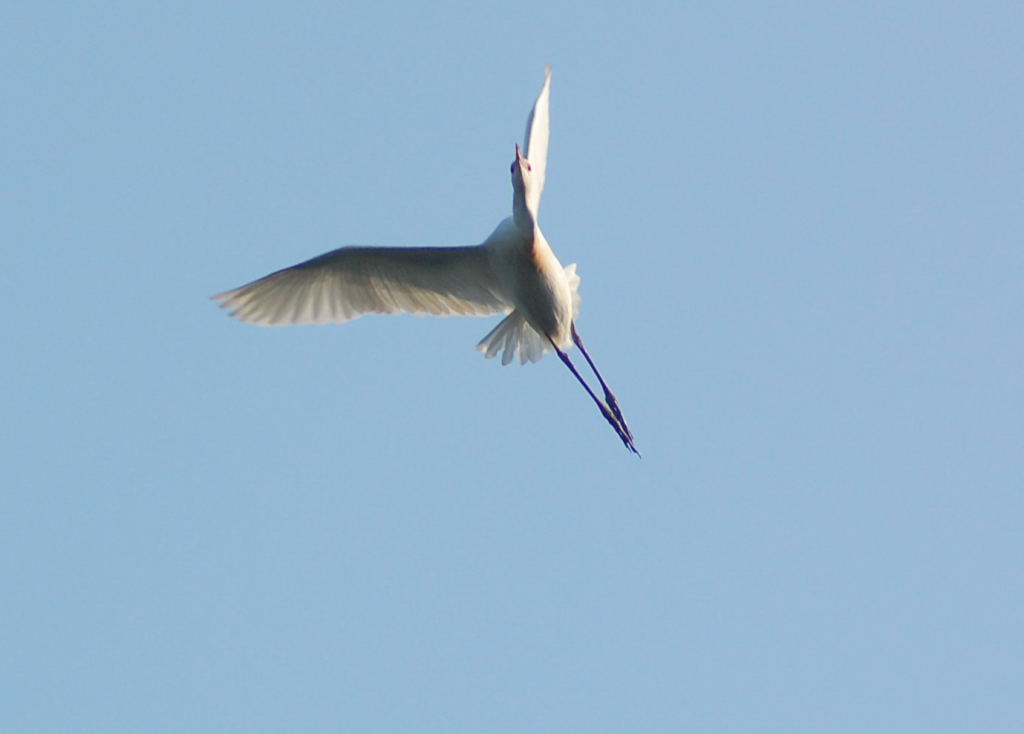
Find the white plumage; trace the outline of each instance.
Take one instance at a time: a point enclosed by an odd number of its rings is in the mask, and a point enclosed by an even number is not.
[[[490,264],[487,249],[482,245],[471,247],[431,248],[381,247],[343,247],[274,273],[215,297],[239,319],[262,325],[281,325],[342,323],[368,313],[396,314],[483,316],[510,310],[513,306]]]
[[[547,352],[554,349],[587,391],[628,448],[637,452],[616,400],[591,361],[573,325],[579,311],[579,281],[575,264],[563,267],[545,239],[537,220],[545,180],[550,121],[549,106],[551,71],[547,67],[544,82],[527,121],[525,156],[517,144],[516,157],[512,164],[513,211],[482,244],[468,247],[342,247],[213,297],[236,318],[259,325],[282,325],[342,323],[366,314],[396,314],[485,316],[503,312],[508,315],[476,345],[489,359],[501,353],[504,365],[518,356],[521,363],[538,361]],[[574,344],[579,346],[605,392],[605,401],[599,400],[564,353]]]

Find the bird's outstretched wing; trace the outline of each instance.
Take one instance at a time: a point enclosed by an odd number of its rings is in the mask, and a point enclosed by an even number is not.
[[[545,80],[527,121],[525,137],[525,153],[532,170],[532,176],[536,184],[527,203],[529,207],[535,214],[539,209],[539,204],[545,181],[550,127],[549,101],[550,95],[551,66],[546,66],[545,71]]]
[[[513,305],[502,288],[482,245],[469,247],[344,247],[278,271],[243,286],[214,296],[232,315],[244,321],[262,325],[280,325],[341,323],[369,313],[388,314],[398,313],[479,316],[510,311]]]

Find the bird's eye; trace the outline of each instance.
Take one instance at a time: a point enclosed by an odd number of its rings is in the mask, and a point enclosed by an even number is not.
[[[532,167],[528,161],[526,166],[527,170],[528,171],[532,172]]]
[[[510,167],[510,172],[513,173],[515,172],[515,168],[516,166],[515,162],[513,162]]]

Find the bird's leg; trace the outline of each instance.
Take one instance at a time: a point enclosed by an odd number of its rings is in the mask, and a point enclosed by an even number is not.
[[[612,410],[596,395],[579,373],[566,353],[556,346],[554,341],[549,339],[553,347],[561,360],[568,368],[583,387],[598,407],[606,420],[615,430],[621,440],[628,449],[639,456],[639,452],[634,445],[632,437],[616,417]]]
[[[574,342],[580,350],[597,378],[604,392],[606,403],[616,418],[625,434],[629,437],[631,444],[633,438],[632,434],[622,414],[615,396],[604,380],[586,349],[581,338],[578,334],[574,322],[571,327],[571,335]]]

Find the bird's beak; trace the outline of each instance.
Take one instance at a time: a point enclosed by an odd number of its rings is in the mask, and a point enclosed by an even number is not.
[[[520,147],[518,143],[515,143],[515,149],[516,157],[517,161],[521,162],[524,160],[524,156],[522,154]]]

